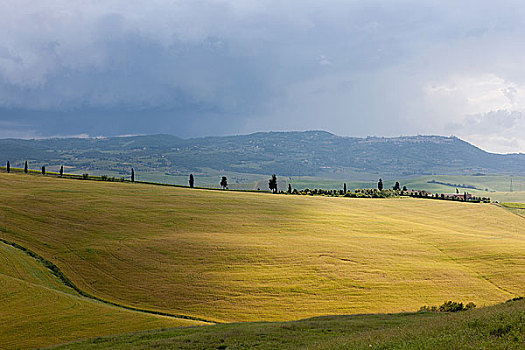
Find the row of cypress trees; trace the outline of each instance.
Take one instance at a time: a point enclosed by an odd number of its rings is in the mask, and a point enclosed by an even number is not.
[[[272,192],[277,193],[277,179],[274,173],[269,181],[269,187]],[[227,188],[227,180],[225,176],[223,176],[220,183],[222,188]],[[194,178],[193,174],[190,174],[189,179],[189,184],[190,188],[194,188]],[[134,182],[135,176],[134,168],[131,168],[131,182]],[[379,179],[378,185],[378,189],[381,190],[383,189],[383,184],[382,179]],[[10,161],[7,161],[6,166],[7,173],[10,173],[11,168],[10,165]],[[28,163],[29,162],[25,161],[24,169],[24,173],[28,174]],[[394,185],[394,190],[400,190],[399,182],[396,182],[395,187]],[[42,175],[45,175],[46,171],[45,165],[41,167]],[[61,166],[59,171],[59,175],[63,177],[63,166]],[[344,182],[344,192],[347,193],[347,186]],[[288,188],[288,192],[291,193],[291,187],[289,184]],[[406,190],[405,186],[402,190]]]
[[[11,172],[11,167],[9,159],[6,164],[6,172],[9,173]],[[28,174],[29,170],[27,161],[25,161],[24,168],[24,173],[27,174]],[[131,168],[131,182],[134,182],[135,178],[134,168]],[[64,169],[62,164],[59,171],[59,175],[62,176],[63,176],[64,172]],[[44,166],[42,166],[41,171],[42,175],[45,175],[46,173],[46,167]]]
[[[10,161],[7,161],[6,165],[6,169],[7,173],[10,173],[11,171]],[[28,167],[28,163],[29,162],[25,161],[24,168],[24,173],[26,173],[26,175],[29,171]],[[46,172],[46,167],[44,166],[42,166],[41,171],[44,176]],[[63,174],[63,167],[62,165],[59,172],[60,176],[64,175]]]
[[[11,172],[11,168],[10,161],[7,161],[6,166],[6,172],[9,173]],[[25,161],[24,168],[24,173],[27,174],[28,174],[29,170],[27,161]],[[64,172],[64,168],[62,164],[59,171],[59,175],[62,176],[63,176]],[[42,175],[45,175],[46,173],[46,167],[42,165],[41,170]],[[131,172],[131,181],[134,182],[134,170],[132,167]]]

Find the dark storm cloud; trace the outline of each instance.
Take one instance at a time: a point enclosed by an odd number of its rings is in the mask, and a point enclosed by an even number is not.
[[[455,133],[466,138],[491,134],[490,128],[470,130],[465,120],[470,116],[494,111],[523,112],[525,105],[522,95],[525,76],[519,58],[523,51],[523,6],[518,2],[499,2],[497,6],[490,2],[342,1],[129,1],[21,1],[0,1],[0,136],[109,135],[165,132],[183,136],[234,133],[282,129],[324,129],[347,135],[387,135],[426,133]],[[497,142],[487,145],[495,150],[525,150],[525,141],[517,136],[514,149]],[[462,126],[451,130],[450,125]]]

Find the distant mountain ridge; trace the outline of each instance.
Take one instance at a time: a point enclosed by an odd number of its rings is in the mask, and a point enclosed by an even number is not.
[[[13,167],[27,160],[37,165],[57,166],[63,164],[77,171],[94,169],[116,173],[127,174],[130,166],[140,169],[153,169],[171,174],[205,171],[209,169],[242,173],[263,174],[276,174],[288,176],[328,176],[343,172],[383,174],[402,176],[429,174],[472,174],[476,173],[525,174],[525,154],[495,154],[484,151],[477,147],[456,137],[432,136],[371,137],[362,138],[338,136],[325,131],[306,131],[302,132],[261,132],[245,135],[183,139],[169,135],[157,135],[99,138],[64,138],[33,140],[0,139],[0,159],[10,160]]]

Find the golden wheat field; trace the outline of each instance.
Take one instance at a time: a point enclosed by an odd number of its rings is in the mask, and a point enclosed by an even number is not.
[[[202,323],[192,321],[145,314],[122,309],[82,297],[73,290],[65,285],[38,262],[23,252],[9,245],[0,242],[0,299],[1,303],[0,320],[0,348],[31,348],[65,342],[89,337],[119,333],[170,327],[197,325]]]
[[[479,306],[494,304],[525,293],[525,219],[494,205],[403,198],[393,199],[362,199],[317,197],[205,190],[136,184],[73,180],[0,173],[0,222],[2,238],[29,248],[56,264],[79,288],[98,297],[124,305],[197,317],[215,321],[289,320],[331,314],[381,313],[416,310],[424,304],[439,305],[445,300],[472,301]]]

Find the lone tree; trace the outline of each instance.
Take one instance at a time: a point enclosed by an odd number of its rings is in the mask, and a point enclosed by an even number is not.
[[[400,185],[398,181],[396,181],[395,186],[394,184],[393,190],[398,190],[399,192],[400,188]]]
[[[404,185],[402,190],[405,192],[407,191],[407,187],[405,186]]]
[[[194,187],[194,178],[193,174],[190,174],[189,179],[189,187],[192,188]]]
[[[381,177],[378,182],[378,188],[379,190],[383,190],[383,183]]]
[[[273,174],[269,181],[269,188],[273,193],[277,193],[277,178],[275,174]]]
[[[6,166],[7,173],[10,173],[10,163],[8,160]]]
[[[63,169],[64,171],[63,166],[62,164],[59,171],[59,173],[62,178],[63,174]]]
[[[45,175],[46,170],[45,166],[42,166],[41,172],[42,170],[42,175]]]
[[[29,162],[25,161],[24,169],[24,173],[27,174],[28,172],[28,163]]]
[[[347,191],[347,186],[345,182],[344,184],[344,190],[343,190],[345,194]]]
[[[222,176],[220,184],[223,189],[227,189],[228,185],[227,178],[226,176]]]
[[[292,189],[291,184],[288,184],[288,193],[292,193]]]
[[[135,175],[134,168],[131,168],[131,182],[134,182],[135,178]]]

